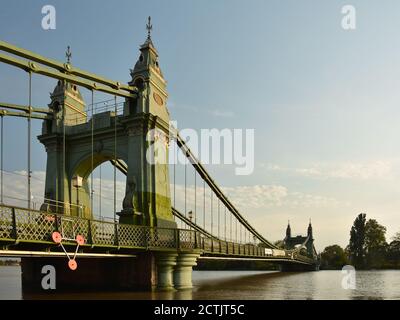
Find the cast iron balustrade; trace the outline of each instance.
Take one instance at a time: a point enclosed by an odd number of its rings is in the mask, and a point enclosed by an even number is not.
[[[172,229],[132,225],[86,219],[72,216],[44,212],[23,208],[0,205],[0,243],[11,243],[54,244],[51,236],[54,231],[59,231],[67,243],[74,244],[76,235],[82,235],[85,239],[85,245],[93,248],[126,249],[159,250],[198,250],[207,255],[255,257],[261,258],[293,260],[309,264],[314,262],[311,258],[301,255],[295,251],[283,251],[273,255],[265,254],[265,249],[254,244],[241,244],[208,237],[198,231],[182,229]]]

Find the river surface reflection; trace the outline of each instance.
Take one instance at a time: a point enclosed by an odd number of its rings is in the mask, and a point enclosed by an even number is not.
[[[194,299],[202,299],[206,300],[219,299],[227,300],[232,299],[333,299],[400,299],[400,271],[396,270],[372,271],[356,271],[356,290],[346,290],[342,288],[343,274],[339,271],[327,271],[296,273],[285,273],[266,271],[194,271],[193,276],[194,289],[172,292],[127,292],[61,293],[56,291],[49,294],[22,295],[20,273],[20,267],[0,267],[0,299],[128,299],[161,299],[165,300]]]

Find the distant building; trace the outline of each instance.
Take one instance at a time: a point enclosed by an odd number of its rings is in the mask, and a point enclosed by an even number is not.
[[[290,222],[288,222],[288,225],[286,229],[286,235],[283,241],[284,243],[284,248],[288,250],[294,249],[296,246],[303,245],[306,250],[307,253],[311,258],[314,254],[314,247],[313,245],[314,241],[311,221],[310,219],[309,225],[307,231],[307,235],[305,236],[298,235],[294,237],[292,237],[291,232]]]

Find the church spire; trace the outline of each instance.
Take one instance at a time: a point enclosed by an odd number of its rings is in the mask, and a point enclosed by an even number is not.
[[[288,219],[288,223],[286,231],[286,238],[290,238],[291,236],[291,231],[290,222]]]
[[[308,235],[311,236],[312,239],[312,234],[313,230],[312,229],[311,219],[310,217],[309,224],[307,232]]]

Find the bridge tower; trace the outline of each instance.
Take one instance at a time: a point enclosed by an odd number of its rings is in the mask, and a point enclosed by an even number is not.
[[[52,94],[49,106],[53,113],[53,118],[44,120],[41,134],[38,138],[46,148],[47,158],[45,197],[41,210],[92,219],[90,175],[97,166],[104,162],[109,161],[123,168],[126,173],[126,189],[121,212],[118,212],[120,223],[142,225],[165,228],[177,228],[172,213],[170,189],[168,152],[170,135],[170,118],[166,103],[168,98],[165,79],[159,65],[158,54],[150,35],[151,25],[149,16],[147,40],[140,47],[139,56],[134,68],[130,70],[131,80],[129,84],[137,88],[136,98],[125,99],[122,115],[112,111],[97,113],[90,112],[92,105],[87,108],[79,89],[73,84],[61,81],[57,85]],[[57,266],[57,277],[64,286],[82,288],[103,287],[134,287],[157,288],[165,290],[190,288],[192,284],[192,269],[201,253],[196,250],[162,249],[160,250],[138,251],[134,258],[108,258],[106,264],[102,258],[81,259],[80,266],[75,273],[69,272],[59,258],[22,258],[23,286],[27,288],[39,288],[41,267],[46,264]]]
[[[309,238],[306,245],[307,250],[307,254],[311,257],[313,256],[314,252],[314,244],[313,231],[311,222],[311,218],[309,224],[307,231],[307,235]]]
[[[291,231],[290,222],[289,220],[288,225],[286,231],[286,239],[290,239],[291,237]]]
[[[311,218],[307,230],[307,235],[305,236],[300,235],[292,236],[290,223],[289,221],[286,230],[286,235],[284,239],[284,248],[288,250],[292,250],[301,245],[307,253],[307,257],[314,258],[314,245],[313,230],[311,222]],[[313,271],[318,270],[319,266],[318,263],[311,265],[303,265],[299,264],[299,265],[287,263],[280,264],[280,271]]]
[[[123,202],[123,210],[120,214],[120,223],[130,223],[135,212],[136,205],[149,216],[149,224],[161,227],[176,227],[171,210],[171,199],[169,178],[168,151],[170,134],[169,129],[170,116],[166,104],[168,96],[166,89],[166,81],[160,68],[157,50],[154,46],[149,33],[148,37],[140,49],[140,55],[134,67],[130,73],[132,78],[129,84],[135,86],[139,89],[139,97],[135,100],[127,100],[124,109],[124,118],[122,122],[127,129],[129,154],[133,155],[128,159],[128,170],[126,188],[126,195]],[[141,119],[138,124],[137,118]]]
[[[313,256],[314,251],[313,247],[314,245],[313,232],[311,222],[311,220],[310,220],[307,231],[307,236],[306,236],[299,235],[292,237],[290,223],[288,223],[288,225],[286,229],[286,236],[284,240],[285,249],[286,249],[290,250],[295,248],[296,246],[301,245],[305,243],[305,248],[306,246],[307,253],[310,257]]]
[[[145,225],[172,228],[177,227],[172,214],[169,178],[168,151],[170,131],[169,124],[170,118],[166,103],[168,96],[164,77],[159,65],[158,54],[149,34],[141,48],[138,59],[130,73],[132,78],[129,84],[138,88],[137,98],[133,99],[127,98],[124,104],[123,114],[119,115],[112,111],[90,114],[91,106],[85,110],[86,105],[77,86],[65,82],[59,81],[51,96],[50,108],[54,114],[53,120],[44,120],[42,134],[38,138],[45,147],[47,154],[45,201],[41,208],[45,211],[62,213],[89,218],[93,217],[89,176],[97,166],[104,162],[118,160],[127,166],[126,189],[122,205],[122,211],[118,212],[120,223]],[[73,186],[78,177],[81,185]]]

